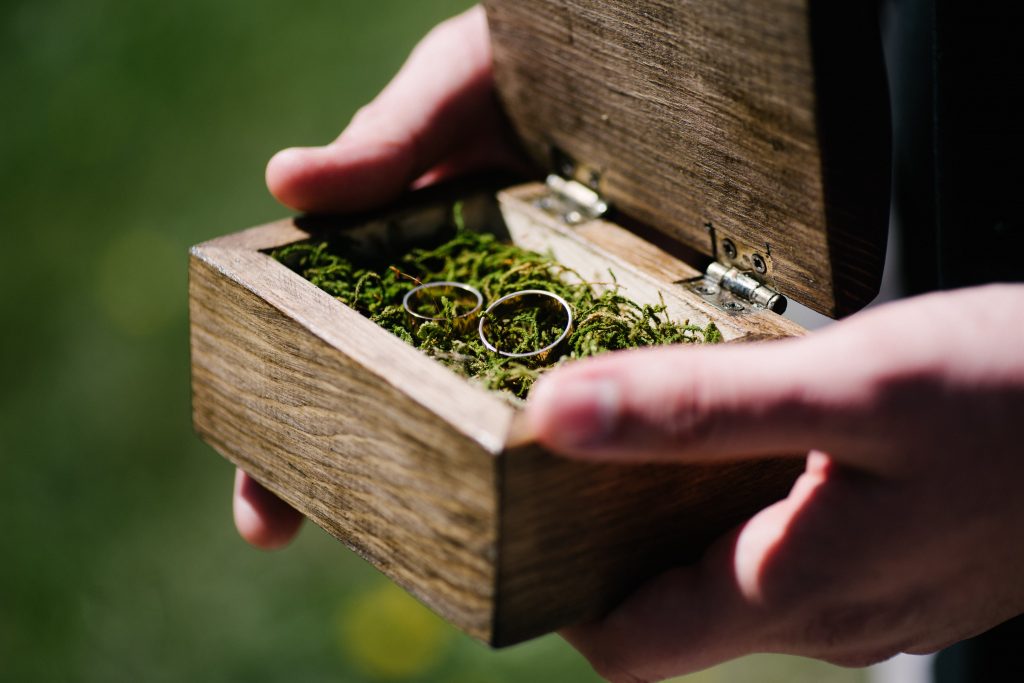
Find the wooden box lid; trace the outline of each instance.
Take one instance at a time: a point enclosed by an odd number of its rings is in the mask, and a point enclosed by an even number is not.
[[[872,4],[798,0],[485,0],[493,43],[496,85],[506,110],[528,153],[547,167],[562,154],[575,162],[578,178],[596,185],[617,210],[704,254],[749,271],[766,271],[757,277],[789,297],[834,318],[858,310],[876,295],[881,275],[889,214],[890,143],[888,102],[877,15]]]

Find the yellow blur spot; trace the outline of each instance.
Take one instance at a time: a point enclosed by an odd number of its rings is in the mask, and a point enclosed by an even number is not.
[[[382,582],[369,588],[342,607],[339,617],[339,631],[342,648],[353,664],[375,680],[399,680],[426,672],[438,663],[451,644],[454,634],[452,628],[402,590],[389,582]]]

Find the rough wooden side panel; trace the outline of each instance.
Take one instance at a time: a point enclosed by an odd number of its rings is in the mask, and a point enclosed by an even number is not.
[[[763,507],[785,496],[804,465],[799,458],[722,466],[637,466],[584,463],[557,458],[534,446],[510,451],[502,456],[502,483],[496,642],[510,644],[601,615],[645,581],[670,568],[696,559],[714,539]]]
[[[762,254],[768,265],[767,279],[788,296],[833,316],[861,307],[878,291],[887,224],[889,148],[885,76],[874,4],[800,0],[486,0],[493,46],[496,84],[504,106],[529,153],[547,167],[556,149],[599,173],[602,192],[625,214],[660,230],[702,252],[725,258],[721,245],[725,237],[740,245],[737,266],[750,270],[753,251]]]
[[[350,357],[265,300],[252,289],[228,278],[218,266],[205,260],[200,248],[190,259],[190,303],[194,423],[198,432],[220,452],[451,621],[482,640],[491,640],[496,533],[495,460],[491,453],[376,374],[372,368]],[[297,277],[265,256],[254,254],[283,277]],[[215,260],[217,249],[206,256]],[[248,273],[257,282],[258,272]]]

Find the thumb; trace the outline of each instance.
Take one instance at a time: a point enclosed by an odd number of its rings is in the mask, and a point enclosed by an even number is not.
[[[270,160],[265,174],[269,189],[279,201],[297,210],[313,212],[348,212],[372,208],[397,196],[415,180],[473,139],[485,138],[497,147],[500,115],[492,87],[489,35],[483,10],[476,7],[439,25],[419,43],[393,81],[368,105],[360,110],[339,138],[325,147],[292,148],[281,151]]]
[[[547,448],[567,456],[601,460],[710,462],[751,457],[772,457],[818,449],[832,453],[837,460],[868,450],[866,436],[858,433],[859,416],[873,409],[870,363],[835,362],[858,353],[858,335],[830,330],[810,337],[773,342],[701,347],[680,346],[615,353],[569,364],[544,376],[531,392],[524,417],[528,432]]]

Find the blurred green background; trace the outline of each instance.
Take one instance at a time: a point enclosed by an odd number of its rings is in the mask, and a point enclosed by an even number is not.
[[[5,0],[0,7],[0,208],[5,246],[1,278],[3,375],[0,414],[0,522],[4,549],[0,567],[0,679],[7,681],[387,681],[504,682],[597,680],[587,664],[555,636],[496,653],[456,633],[316,527],[308,526],[288,551],[268,554],[247,547],[232,530],[229,498],[233,470],[192,433],[189,413],[186,252],[193,243],[285,215],[263,188],[263,164],[285,145],[325,143],[339,132],[355,109],[379,91],[421,33],[468,2],[193,0],[165,3],[118,0]],[[859,681],[863,674],[791,658],[758,656],[692,676],[689,681]]]

